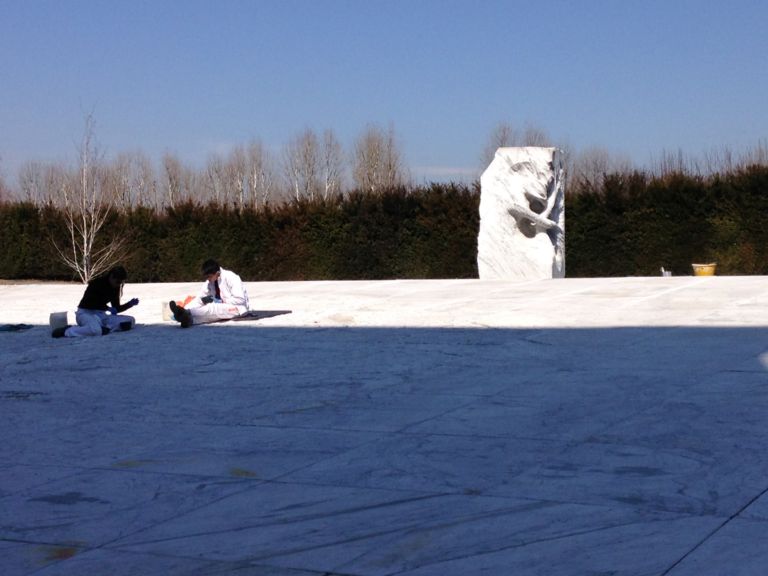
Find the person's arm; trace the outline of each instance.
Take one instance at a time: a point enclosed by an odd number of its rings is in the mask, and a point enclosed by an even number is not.
[[[213,283],[209,281],[205,281],[202,286],[198,296],[201,299],[207,296],[214,296]]]
[[[190,302],[185,305],[188,307],[191,305],[194,307],[198,307],[211,302],[213,297],[213,293],[212,282],[204,281],[196,297]]]
[[[112,308],[108,309],[114,314],[122,312],[131,308],[139,303],[138,298],[134,298],[123,304],[120,304],[120,288],[117,288],[112,291],[110,303]]]
[[[227,275],[227,281],[230,294],[230,298],[224,303],[231,304],[238,306],[243,306],[247,307],[248,305],[245,289],[241,278],[236,274],[232,273]]]

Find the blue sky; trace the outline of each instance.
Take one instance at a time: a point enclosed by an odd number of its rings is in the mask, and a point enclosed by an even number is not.
[[[276,152],[303,129],[333,130],[348,149],[368,124],[394,128],[407,162],[417,179],[439,179],[480,169],[480,157],[494,127],[501,122],[543,129],[552,139],[576,151],[596,145],[644,165],[667,150],[695,155],[723,147],[738,152],[768,138],[768,33],[768,3],[763,0],[700,1],[684,0],[526,0],[177,0],[0,0],[0,170],[11,183],[24,160],[73,162],[86,114],[93,112],[97,140],[107,156],[139,149],[157,160],[166,152],[176,153],[185,163],[202,166],[211,153],[221,153],[256,139]]]

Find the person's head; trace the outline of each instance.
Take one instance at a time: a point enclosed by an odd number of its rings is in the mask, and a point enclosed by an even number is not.
[[[202,267],[202,271],[203,275],[208,281],[213,281],[219,278],[221,268],[219,264],[213,259],[208,259],[203,263]]]
[[[122,266],[115,266],[109,271],[108,276],[110,284],[115,288],[120,287],[126,281],[127,277],[127,273],[126,269]]]

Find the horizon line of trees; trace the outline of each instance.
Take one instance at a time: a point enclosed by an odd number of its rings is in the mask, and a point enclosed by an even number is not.
[[[201,258],[218,257],[251,281],[412,278],[477,278],[476,266],[480,192],[479,185],[434,184],[383,190],[379,193],[354,192],[329,198],[294,202],[240,211],[231,205],[185,203],[158,212],[141,206],[121,213],[111,209],[93,247],[91,262],[104,249],[115,248],[115,260],[128,268],[134,281],[152,282],[182,281],[196,276]],[[768,274],[768,231],[763,222],[768,209],[768,165],[751,165],[731,172],[704,177],[675,174],[655,178],[641,172],[607,175],[601,189],[582,190],[567,201],[566,277],[601,277],[658,275],[662,266],[676,275],[691,274],[692,262],[717,262],[719,275]],[[77,277],[56,246],[71,234],[71,212],[52,206],[38,207],[28,202],[0,203],[0,266],[5,278],[64,279]],[[226,227],[227,234],[211,234]],[[87,257],[75,263],[88,265]]]
[[[111,163],[105,160],[96,143],[93,116],[87,114],[76,167],[30,162],[23,166],[19,175],[20,197],[16,202],[25,202],[40,209],[54,209],[63,213],[66,234],[50,234],[50,240],[60,260],[84,282],[102,273],[126,254],[125,239],[113,234],[108,242],[101,242],[105,227],[112,216],[130,214],[137,209],[147,209],[156,214],[169,213],[180,207],[192,205],[221,207],[239,214],[263,211],[267,208],[344,199],[353,194],[379,195],[395,189],[415,190],[413,183],[408,181],[402,155],[392,127],[386,130],[369,125],[356,141],[347,167],[342,146],[332,131],[327,129],[320,138],[313,130],[307,129],[289,141],[278,161],[258,142],[236,147],[227,156],[213,155],[203,170],[195,170],[186,166],[173,154],[163,156],[161,174],[157,175],[150,160],[143,153],[121,154]],[[572,196],[601,193],[609,177],[629,177],[636,181],[649,178],[649,174],[636,169],[628,162],[599,149],[591,149],[579,154],[565,150],[566,176],[565,192]],[[761,142],[746,155],[738,157],[727,151],[699,162],[688,159],[682,153],[662,155],[655,178],[684,175],[702,179],[702,175],[728,174],[747,165],[768,166],[768,146]],[[498,148],[509,146],[553,146],[544,132],[531,127],[519,133],[510,124],[501,123],[492,134],[481,159],[488,164]],[[8,200],[7,187],[0,178],[0,201]],[[345,188],[344,174],[349,169],[355,187]],[[479,192],[479,181],[473,187]]]
[[[406,185],[409,179],[393,129],[369,124],[356,141],[348,157],[333,130],[326,130],[320,135],[310,128],[291,138],[279,155],[272,153],[258,140],[236,146],[226,155],[212,154],[202,169],[188,166],[174,153],[166,152],[157,165],[142,151],[121,152],[112,160],[106,160],[96,143],[93,117],[85,117],[85,131],[89,141],[88,160],[92,167],[100,201],[118,210],[125,210],[139,206],[152,208],[158,211],[191,201],[202,204],[210,203],[235,206],[240,210],[305,199],[329,198],[347,191],[346,178],[349,171],[354,189],[374,193],[382,189]],[[19,168],[17,189],[12,191],[0,174],[0,201],[27,201],[39,206],[66,207],[68,192],[81,177],[84,150],[78,150],[77,166],[59,162],[27,161]]]
[[[271,204],[328,198],[354,191],[375,193],[388,188],[414,185],[410,170],[405,163],[402,147],[391,124],[387,129],[369,124],[355,140],[350,151],[345,150],[333,130],[327,129],[319,134],[309,127],[291,138],[279,153],[272,152],[259,140],[235,146],[226,154],[211,154],[204,167],[196,168],[186,164],[174,153],[166,152],[157,163],[141,151],[121,152],[107,161],[96,145],[93,115],[86,115],[84,132],[89,134],[90,160],[98,200],[120,211],[141,206],[158,211],[191,201],[200,204],[212,203],[233,206],[240,210],[247,208],[259,209]],[[492,160],[497,148],[512,146],[551,146],[563,149],[566,168],[566,195],[601,188],[607,174],[642,172],[656,178],[675,173],[702,177],[731,171],[751,164],[768,165],[768,140],[761,140],[741,154],[724,147],[696,157],[684,154],[682,150],[661,152],[648,168],[639,168],[627,157],[596,146],[577,151],[556,143],[545,131],[530,125],[521,130],[508,122],[500,122],[493,129],[479,158],[477,179]],[[82,176],[82,150],[78,150],[78,166],[57,162],[26,161],[19,169],[16,189],[11,188],[0,173],[0,201],[27,201],[39,206],[67,207],[67,193]]]

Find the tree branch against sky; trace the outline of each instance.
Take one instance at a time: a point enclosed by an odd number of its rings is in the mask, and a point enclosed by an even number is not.
[[[358,138],[355,142],[352,159],[352,174],[355,187],[363,192],[377,193],[383,190],[400,185],[404,183],[404,168],[401,160],[402,154],[397,143],[392,126],[386,131],[376,125],[369,125]]]
[[[95,142],[94,123],[92,114],[85,117],[85,126],[79,150],[79,161],[77,172],[61,180],[60,199],[63,210],[68,239],[52,238],[52,242],[63,262],[85,283],[113,267],[122,255],[125,239],[114,235],[108,239],[104,237],[104,227],[110,212],[110,204],[105,193],[105,176],[102,164],[102,159]]]

